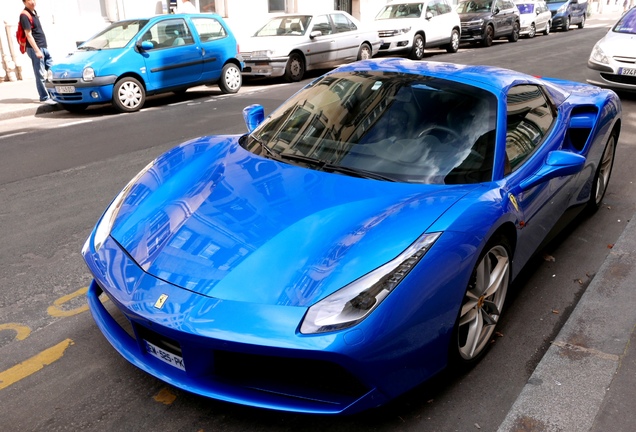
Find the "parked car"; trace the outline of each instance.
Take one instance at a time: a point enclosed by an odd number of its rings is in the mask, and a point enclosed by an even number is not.
[[[619,90],[636,91],[636,46],[634,42],[636,38],[636,8],[632,8],[624,14],[602,39],[597,42],[592,50],[588,63],[587,76],[587,82],[603,87],[613,88]]]
[[[380,41],[376,33],[363,25],[355,18],[343,11],[332,11],[334,12],[309,15],[283,15],[272,18],[250,38],[241,44],[241,54],[245,61],[244,76],[284,77],[288,81],[300,81],[307,70],[331,68],[341,64],[370,58],[378,52]]]
[[[563,31],[569,31],[571,25],[577,25],[580,30],[585,26],[588,3],[587,0],[545,0],[552,15],[552,30],[560,28]]]
[[[490,47],[495,39],[507,38],[511,42],[517,42],[520,32],[520,14],[518,9],[512,0],[463,0],[458,3],[456,9],[459,14],[462,28],[461,33],[461,41],[466,41],[474,44],[479,43],[486,47]]]
[[[515,3],[520,13],[520,25],[521,23],[520,35],[532,38],[539,32],[542,32],[545,36],[550,33],[552,19],[552,15],[544,0],[517,0]]]
[[[143,19],[124,20],[114,23],[82,44],[49,70],[46,86],[52,98],[68,111],[80,111],[92,104],[111,102],[116,109],[123,112],[137,111],[143,106],[147,95],[168,92],[184,92],[190,87],[205,84],[217,84],[223,93],[235,93],[240,89],[242,81],[241,75],[242,63],[235,38],[229,28],[220,16],[212,14],[164,15]]]
[[[536,252],[577,212],[598,210],[608,186],[621,126],[621,103],[614,92],[578,82],[539,78],[500,68],[386,58],[361,61],[340,67],[309,83],[265,119],[263,106],[251,105],[243,110],[248,133],[198,138],[175,147],[143,168],[112,201],[85,243],[82,254],[94,279],[86,292],[90,310],[103,335],[125,359],[150,374],[188,392],[254,407],[317,414],[351,413],[381,405],[437,374],[451,362],[468,368],[485,356],[504,309],[508,288]]]
[[[447,0],[428,0],[417,2],[393,1],[382,8],[375,18],[375,24],[382,42],[380,49],[380,54],[407,54],[411,59],[418,60],[423,59],[425,48],[442,47],[451,53],[457,52],[460,40],[461,28],[459,16]]]

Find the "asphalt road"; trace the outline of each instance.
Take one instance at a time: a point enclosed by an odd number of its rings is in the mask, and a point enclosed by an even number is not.
[[[635,211],[633,173],[629,160],[635,159],[636,99],[623,97],[624,121],[613,174],[603,208],[592,218],[576,220],[566,233],[539,255],[515,285],[500,328],[501,335],[486,358],[470,372],[462,375],[444,374],[381,409],[346,418],[308,416],[262,411],[208,400],[179,391],[143,373],[122,359],[100,334],[87,311],[83,291],[91,280],[79,253],[85,239],[106,205],[135,173],[157,155],[183,141],[203,135],[244,132],[241,108],[252,103],[261,103],[268,113],[304,83],[288,85],[277,81],[247,83],[255,91],[223,97],[216,89],[153,98],[141,112],[121,116],[108,107],[92,109],[80,115],[60,112],[32,118],[0,122],[0,346],[0,429],[6,431],[119,430],[152,430],[289,431],[293,430],[368,431],[402,430],[451,431],[496,430],[534,368]],[[584,81],[586,60],[593,45],[604,34],[604,28],[588,28],[511,43],[501,42],[488,49],[463,47],[456,55],[430,51],[427,60],[498,65],[533,74]]]

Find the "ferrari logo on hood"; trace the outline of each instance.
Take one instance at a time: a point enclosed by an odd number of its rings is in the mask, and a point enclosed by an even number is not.
[[[168,295],[164,294],[161,294],[161,295],[157,300],[154,305],[155,308],[160,309],[162,308],[168,298]]]

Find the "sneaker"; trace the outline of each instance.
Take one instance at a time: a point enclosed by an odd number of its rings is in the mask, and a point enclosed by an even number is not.
[[[41,101],[41,103],[49,105],[57,105],[57,101],[56,103],[52,98],[48,98],[43,101]]]

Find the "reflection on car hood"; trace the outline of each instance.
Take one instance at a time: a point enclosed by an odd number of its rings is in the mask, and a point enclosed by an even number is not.
[[[266,50],[272,50],[277,55],[287,55],[291,50],[308,41],[307,36],[297,36],[287,35],[285,36],[252,37],[240,43],[240,49],[242,53]]]
[[[420,18],[399,18],[397,19],[384,19],[375,21],[375,27],[377,30],[381,30],[402,29],[408,27],[415,27],[417,30],[420,26]]]
[[[475,13],[461,13],[459,14],[461,23],[462,22],[467,22],[480,19],[487,19],[491,16],[491,12],[477,12]]]
[[[609,56],[616,56],[636,58],[636,35],[621,33],[611,31],[601,40],[600,45],[605,54]]]
[[[130,192],[111,232],[112,236],[145,271],[159,278],[192,291],[216,298],[254,303],[307,306],[395,257],[417,238],[450,207],[476,186],[414,185],[363,179],[306,169],[257,156],[238,146],[237,137],[215,137],[184,144],[164,155]]]
[[[112,61],[119,57],[124,49],[96,50],[92,51],[78,50],[70,53],[60,61],[58,61],[50,67],[56,79],[66,72],[68,78],[81,77],[84,68],[91,66],[97,74],[104,63]]]

